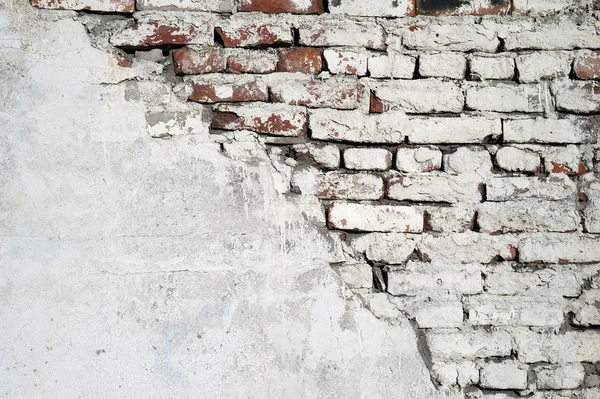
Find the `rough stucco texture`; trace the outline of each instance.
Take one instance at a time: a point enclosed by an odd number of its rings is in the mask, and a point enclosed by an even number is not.
[[[600,399],[600,148],[598,144],[600,104],[600,27],[593,1],[515,0],[328,0],[31,0],[16,0],[0,5],[0,123],[0,396],[8,398],[209,398]]]

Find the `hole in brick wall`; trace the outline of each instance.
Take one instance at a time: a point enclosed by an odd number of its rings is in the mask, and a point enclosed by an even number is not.
[[[224,41],[221,35],[221,29],[219,28],[215,28],[214,31],[214,44],[219,46],[224,47]]]
[[[377,292],[386,292],[387,284],[386,278],[384,276],[384,271],[382,267],[380,267],[374,266],[373,268],[372,266],[373,278],[373,284]]]
[[[293,46],[298,47],[300,43],[300,33],[299,28],[294,27],[293,29],[292,27],[293,42]]]

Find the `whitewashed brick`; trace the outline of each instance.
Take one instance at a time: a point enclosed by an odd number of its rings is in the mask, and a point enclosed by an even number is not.
[[[514,259],[516,255],[517,241],[516,237],[507,234],[495,236],[473,232],[464,232],[439,235],[435,235],[429,234],[424,236],[418,244],[418,248],[423,259],[431,261],[433,263],[440,262],[457,263],[489,263],[499,256],[505,260],[510,260]]]
[[[174,136],[194,134],[194,135],[207,136],[209,132],[210,122],[211,117],[209,110],[202,108],[197,110],[177,112],[165,112],[151,113],[146,116],[147,126],[148,132],[152,137],[159,138]]]
[[[378,318],[387,319],[396,319],[402,316],[398,308],[391,303],[388,297],[387,293],[382,292],[380,293],[375,293],[361,294],[361,296],[364,300],[367,308]]]
[[[293,146],[294,151],[301,156],[309,157],[307,159],[315,162],[321,167],[325,169],[336,169],[340,167],[341,159],[340,150],[336,145],[332,145],[312,143],[306,143]]]
[[[515,29],[507,34],[505,38],[505,49],[509,51],[518,50],[569,50],[579,48],[588,48],[593,49],[600,48],[600,37],[596,33],[596,29],[592,20],[577,21],[574,19],[564,19],[549,21],[545,20],[529,21],[523,24],[519,29]]]
[[[228,13],[233,12],[235,5],[234,0],[153,0],[136,0],[136,8],[138,11],[151,10],[174,10],[197,11],[202,11]]]
[[[542,262],[545,263],[577,263],[600,262],[600,237],[591,235],[564,234],[556,233],[551,234],[547,233],[543,234],[542,233],[529,235],[523,238],[519,246],[520,261],[526,263]]]
[[[490,179],[486,184],[486,199],[489,201],[509,201],[533,198],[548,200],[564,200],[569,199],[573,200],[577,199],[577,189],[576,184],[565,175],[561,174],[552,174],[548,178],[526,177],[511,177]]]
[[[476,55],[471,58],[470,63],[470,70],[472,78],[480,80],[512,80],[515,73],[515,63],[513,57],[499,56],[482,56]]]
[[[600,197],[598,198],[593,198],[589,199],[586,205],[584,212],[584,221],[587,232],[596,234],[600,233]]]
[[[327,63],[328,69],[332,74],[342,74],[363,76],[367,74],[367,54],[349,51],[327,49],[322,53]]]
[[[461,202],[472,203],[481,201],[480,183],[477,179],[470,176],[454,176],[437,173],[422,175],[417,174],[397,177],[389,180],[387,198],[403,201],[437,202],[450,203],[457,203]]]
[[[396,155],[396,163],[395,165],[396,169],[402,172],[410,173],[427,172],[440,169],[442,164],[442,152],[439,150],[434,150],[424,147],[419,147],[417,148],[398,148]]]
[[[328,110],[312,110],[310,113],[309,123],[312,133],[311,138],[318,140],[339,141],[343,141],[361,143],[380,143],[399,144],[404,141],[403,125],[406,118],[405,114],[399,111],[382,114],[365,115],[358,111],[341,111],[326,109]]]
[[[388,264],[401,264],[407,261],[416,249],[416,243],[419,239],[419,236],[396,233],[371,233],[352,239],[351,243],[351,247],[360,252],[365,254],[366,258],[373,262]]]
[[[312,21],[301,24],[298,28],[300,45],[312,47],[330,47],[334,46],[363,47],[376,50],[386,50],[385,33],[380,25],[372,22],[355,22],[349,19],[320,19],[318,23]]]
[[[527,374],[528,370],[527,366],[513,361],[504,361],[500,363],[491,362],[484,365],[483,366],[480,371],[480,386],[484,388],[495,389],[527,389]]]
[[[341,0],[337,1],[332,1],[330,4],[329,9],[332,14],[345,14],[359,16],[395,17],[402,17],[411,14],[413,10],[413,3],[409,0],[370,0],[369,4],[366,7],[364,1],[360,0]]]
[[[368,68],[371,78],[391,78],[411,79],[413,78],[416,66],[416,58],[411,56],[394,53],[390,53],[387,55],[383,55],[372,57],[368,59]]]
[[[467,67],[467,63],[465,55],[461,53],[442,53],[438,54],[424,54],[419,56],[419,74],[423,77],[442,77],[454,79],[464,79]]]
[[[423,214],[412,207],[399,206],[375,205],[348,203],[335,203],[330,206],[328,210],[328,224],[330,228],[344,230],[372,232],[400,232],[419,233],[423,231]]]
[[[469,297],[465,306],[468,311],[468,319],[471,324],[476,325],[482,325],[505,326],[509,325],[539,327],[560,327],[564,321],[563,306],[558,299],[549,299],[537,300],[529,297],[519,296],[498,296],[485,294]]]
[[[328,172],[319,179],[317,185],[317,197],[324,199],[340,199],[363,200],[377,200],[383,197],[384,189],[384,183],[382,177],[364,173],[352,174],[337,172]]]
[[[344,167],[351,170],[377,170],[381,171],[390,169],[392,162],[392,154],[389,150],[378,148],[351,148],[344,151]]]
[[[589,0],[513,0],[515,12],[524,13],[540,14],[543,15],[553,13],[580,6],[583,7],[590,3]]]
[[[482,292],[482,282],[481,271],[478,266],[474,267],[467,265],[446,270],[432,270],[430,264],[416,264],[412,263],[404,268],[391,268],[388,272],[388,291],[391,295],[404,296],[424,296],[450,294],[476,294]]]
[[[494,29],[488,28],[480,24],[475,24],[470,20],[466,20],[461,24],[446,24],[442,21],[436,21],[432,20],[426,24],[414,26],[407,28],[403,35],[403,44],[410,49],[423,50],[448,51],[455,51],[464,52],[471,51],[496,52],[500,44],[497,33]]]
[[[600,303],[600,289],[585,290],[577,300],[574,311],[573,324],[579,326],[600,326],[600,306],[597,305]]]
[[[585,133],[580,125],[569,119],[556,119],[534,118],[536,119],[508,120],[504,120],[504,141],[507,143],[529,143],[533,142],[540,143],[580,143],[584,141]]]
[[[276,74],[273,82],[269,82],[270,98],[272,102],[304,106],[311,108],[331,108],[343,110],[352,110],[358,108],[361,100],[364,94],[364,87],[355,80],[349,77],[339,77],[322,80],[309,79],[305,78],[287,79],[282,79]]]
[[[487,202],[479,205],[477,222],[482,232],[498,233],[532,231],[567,232],[577,230],[580,225],[581,219],[575,203],[552,201],[526,200],[514,202]]]
[[[536,173],[541,170],[541,159],[538,154],[528,151],[512,147],[503,147],[498,150],[495,157],[497,165],[502,169],[512,172],[525,172]]]
[[[573,58],[571,54],[567,52],[534,52],[517,56],[515,60],[518,72],[519,81],[523,83],[531,83],[538,82],[543,79],[550,79],[558,77],[565,77],[570,74]]]
[[[462,144],[481,143],[487,138],[494,138],[502,135],[502,126],[500,120],[488,119],[481,117],[431,117],[427,118],[413,118],[406,122],[404,131],[408,137],[410,143],[417,144]]]
[[[509,356],[512,348],[511,337],[508,332],[502,331],[487,332],[483,330],[471,330],[460,332],[440,332],[433,330],[426,332],[426,340],[432,356],[434,360],[455,359],[468,359],[483,358],[495,356],[500,357]]]
[[[457,384],[462,387],[466,387],[471,385],[478,384],[479,380],[479,370],[475,363],[468,361],[463,362],[453,362],[449,363],[435,362],[432,367],[432,374],[436,381],[443,386],[449,386]]]
[[[374,93],[377,99],[383,104],[384,110],[392,109],[396,110],[398,109],[410,113],[459,112],[463,110],[464,104],[464,95],[462,90],[455,82],[445,82],[435,79],[420,79],[418,80],[409,80],[388,82],[382,83],[375,87]]]
[[[562,147],[544,147],[538,150],[544,161],[544,166],[546,171],[550,173],[564,173],[569,175],[584,174],[586,170],[585,164],[582,161],[583,151],[574,145],[569,145]]]
[[[429,230],[436,232],[465,232],[473,229],[475,218],[475,208],[471,207],[460,206],[458,207],[427,207],[425,208],[428,218]]]
[[[444,155],[444,171],[451,174],[478,174],[482,176],[491,175],[493,166],[490,153],[486,149],[474,148],[460,147],[453,153]]]
[[[600,361],[600,343],[597,332],[593,331],[568,331],[561,335],[536,333],[532,331],[524,331],[515,334],[515,339],[517,355],[519,360],[526,363],[535,363],[542,362],[557,363],[596,362]]]
[[[576,81],[567,80],[553,83],[552,90],[555,95],[556,108],[561,111],[574,113],[591,114],[600,113],[600,82],[592,81]]]
[[[581,287],[584,279],[577,275],[573,267],[567,266],[548,267],[533,271],[524,269],[516,271],[509,265],[502,267],[496,266],[487,271],[485,282],[486,292],[490,294],[501,295],[557,296],[572,297],[577,297],[581,292]]]
[[[585,371],[583,367],[580,363],[573,363],[569,364],[556,366],[552,365],[545,365],[535,367],[534,371],[536,375],[536,383],[538,389],[575,389],[579,387],[583,384],[585,377]]]
[[[544,91],[542,86],[536,85],[520,85],[512,83],[497,83],[495,84],[484,84],[474,85],[468,88],[466,92],[466,107],[470,109],[484,111],[509,112],[544,112]]]
[[[421,328],[441,328],[458,327],[462,325],[463,319],[463,310],[462,303],[458,301],[454,302],[430,302],[422,304],[417,310],[415,314],[415,319],[420,329]]]
[[[340,276],[345,283],[351,288],[371,288],[373,284],[373,280],[372,269],[370,265],[366,263],[346,263],[342,265],[334,267],[334,269]]]

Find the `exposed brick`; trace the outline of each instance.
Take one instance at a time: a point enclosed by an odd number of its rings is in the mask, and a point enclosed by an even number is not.
[[[301,72],[307,74],[319,74],[322,69],[322,56],[320,50],[311,48],[294,48],[290,49],[281,49],[279,53],[279,60],[277,66],[277,71],[282,72]]]
[[[575,200],[577,197],[577,188],[574,182],[564,175],[552,175],[545,179],[531,177],[516,177],[494,178],[489,180],[486,184],[486,199],[489,201],[509,201],[533,198],[548,200]]]
[[[576,363],[570,363],[572,364],[560,365],[543,365],[535,367],[534,371],[536,375],[537,387],[539,389],[575,389],[579,387],[583,384],[585,377],[585,371],[583,365]]]
[[[239,47],[246,47],[250,48],[271,45],[291,45],[293,42],[292,28],[290,24],[283,21],[273,21],[258,19],[238,20],[231,20],[227,23],[220,24],[215,30],[223,42],[224,47],[228,48]]]
[[[444,171],[451,174],[478,174],[484,176],[491,175],[493,166],[491,156],[486,149],[460,147],[453,153],[444,155]]]
[[[509,83],[497,83],[495,84],[480,84],[469,87],[466,92],[466,108],[474,110],[485,111],[508,112],[544,112],[544,92],[542,86],[534,85],[520,85]]]
[[[373,205],[367,204],[345,203],[333,203],[328,209],[328,226],[333,229],[354,231],[377,232],[401,232],[420,233],[423,229],[423,214],[411,207],[403,206]]]
[[[558,298],[567,297],[578,297],[581,293],[581,286],[584,280],[577,276],[574,269],[561,265],[543,268],[537,270],[519,269],[515,270],[514,265],[507,264],[505,265],[493,265],[486,271],[485,290],[488,294],[507,296],[513,296],[517,295],[526,296],[537,298],[545,298],[551,296]],[[538,323],[538,325],[545,322],[541,319]]]
[[[404,118],[404,114],[400,112],[393,112],[375,115],[366,115],[358,111],[315,110],[311,110],[309,121],[310,127],[312,134],[311,138],[318,140],[343,141],[358,143],[376,143],[399,144],[404,141],[402,123],[398,123]]]
[[[467,177],[445,175],[445,174],[433,174],[426,175],[411,175],[396,177],[389,180],[388,187],[387,197],[391,199],[406,201],[433,202],[453,203],[464,202],[469,203],[481,201],[480,185],[478,180]]]
[[[538,118],[534,119],[514,120],[504,120],[504,141],[508,143],[555,143],[559,144],[568,143],[580,143],[584,141],[585,136],[585,132],[581,124],[576,124],[572,119],[553,119]]]
[[[134,49],[190,45],[212,45],[214,41],[213,24],[212,20],[204,14],[180,12],[171,12],[169,13],[158,13],[144,14],[137,16],[136,23],[114,33],[110,36],[110,43],[118,47]]]
[[[203,83],[201,82],[192,84],[192,93],[189,97],[189,101],[204,103],[237,102],[268,101],[268,92],[266,84],[256,81],[247,81],[249,82],[229,83],[215,83],[209,82]]]
[[[306,143],[293,146],[293,149],[299,159],[305,162],[315,163],[322,168],[327,169],[336,169],[340,167],[341,161],[340,149],[335,145],[331,145],[315,143]]]
[[[307,112],[305,108],[284,105],[280,104],[246,104],[244,105],[218,105],[213,113],[212,128],[226,130],[250,130],[259,133],[281,136],[293,137],[306,135],[307,129]]]
[[[486,15],[507,14],[510,10],[511,4],[509,0],[467,0],[458,2],[454,0],[417,0],[417,14],[426,14],[439,16],[446,15]]]
[[[135,9],[135,0],[31,0],[31,4],[36,8],[49,9],[74,10],[81,10],[103,12],[128,13],[133,13]]]
[[[502,169],[511,172],[523,172],[536,173],[541,170],[541,160],[538,154],[528,151],[512,147],[503,147],[498,150],[495,157],[497,165]]]
[[[532,231],[539,231],[562,232],[576,231],[580,225],[581,219],[575,203],[571,203],[552,201],[527,200],[514,202],[487,202],[478,206],[478,224],[482,232],[497,233]]]
[[[364,173],[352,174],[337,172],[328,172],[321,177],[317,184],[317,197],[324,199],[372,200],[377,200],[383,197],[384,191],[384,183],[382,178],[374,175]]]
[[[515,335],[516,348],[518,359],[526,363],[536,363],[540,362],[559,363],[563,364],[573,362],[596,362],[600,361],[600,342],[596,331],[568,331],[561,335],[549,334],[542,334],[532,331],[524,331]]]
[[[368,59],[368,69],[371,77],[374,78],[390,78],[388,77],[410,79],[414,76],[416,64],[416,58],[411,56],[393,53],[389,54],[372,57]]]
[[[465,263],[489,263],[499,257],[505,260],[511,260],[515,258],[516,254],[517,241],[515,237],[511,235],[497,235],[495,236],[473,232],[465,232],[442,235],[427,235],[418,243],[418,248],[423,258],[432,262],[444,262],[452,264]]]
[[[392,161],[392,153],[386,149],[372,148],[349,148],[344,151],[344,167],[351,170],[378,170],[380,171],[387,170],[391,167]]]
[[[571,54],[566,52],[534,52],[517,56],[515,60],[518,72],[519,81],[523,83],[531,83],[538,82],[543,79],[550,79],[560,77],[565,77],[569,75],[571,71],[571,65],[573,61]]]
[[[450,332],[430,330],[426,334],[426,340],[432,356],[435,360],[440,359],[470,359],[492,357],[505,357],[510,355],[512,348],[511,337],[508,332],[502,331],[487,332],[484,330],[473,330],[461,332],[448,331]]]
[[[320,14],[324,12],[323,0],[304,0],[300,1],[296,0],[241,0],[240,11],[245,12],[260,12],[272,14],[288,13],[289,14]]]
[[[316,80],[291,80],[275,82],[270,86],[271,92],[271,101],[285,103],[293,105],[301,105],[313,108],[354,109],[358,107],[360,101],[364,94],[364,87],[359,83],[353,80],[341,80],[329,79],[324,81]]]
[[[231,13],[235,10],[234,0],[204,0],[200,1],[196,0],[136,0],[136,10],[174,10],[197,11],[202,11],[224,13]]]
[[[409,173],[428,172],[441,169],[442,161],[442,152],[439,150],[434,150],[424,147],[420,147],[416,148],[397,148],[395,168],[399,171]]]
[[[576,76],[581,79],[587,80],[591,79],[600,80],[600,54],[596,53],[592,54],[579,55],[576,59],[574,63],[573,69]]]
[[[481,24],[468,23],[460,24],[445,24],[440,21],[431,21],[420,25],[414,25],[407,27],[403,34],[403,44],[410,49],[421,50],[448,51],[471,51],[496,52],[500,45],[499,39],[495,30],[487,28]]]
[[[452,82],[445,82],[435,79],[426,79],[422,80],[415,80],[397,81],[381,83],[377,85],[374,91],[374,95],[383,106],[383,111],[392,110],[402,110],[408,113],[462,112],[464,105],[464,96],[460,87],[456,84]]]
[[[481,368],[480,375],[480,386],[484,388],[497,389],[527,389],[527,380],[528,366],[512,361],[505,361],[500,363],[491,362],[486,364]]]
[[[226,59],[222,49],[211,47],[198,50],[182,49],[174,50],[172,54],[173,58],[175,73],[181,75],[196,74],[200,74],[225,71]]]
[[[338,0],[330,2],[329,10],[333,14],[345,14],[359,16],[397,17],[409,16],[414,12],[413,7],[413,2],[410,0],[370,0],[368,6],[365,6],[364,0]]]
[[[528,235],[522,239],[519,247],[520,261],[526,263],[579,263],[600,262],[600,237],[591,235],[567,234],[553,233],[555,234],[540,234]]]
[[[232,49],[227,52],[227,71],[234,73],[249,73],[262,74],[271,73],[275,71],[278,60],[278,56],[276,52],[272,51],[247,50],[245,49]]]
[[[458,53],[442,53],[438,54],[424,54],[419,57],[419,74],[423,77],[441,77],[455,79],[464,79],[467,67],[467,61],[465,55]]]
[[[496,56],[474,55],[470,61],[470,66],[471,78],[479,80],[512,80],[515,72],[515,63],[514,58],[507,56]]]
[[[323,53],[324,58],[327,63],[328,69],[332,74],[342,74],[363,76],[367,74],[367,55],[364,53],[360,53],[349,51],[326,49]]]
[[[407,136],[410,143],[415,144],[456,144],[460,143],[467,144],[479,144],[488,138],[496,138],[502,134],[502,124],[500,120],[488,119],[481,117],[430,117],[426,118],[413,118],[404,124],[404,131]]]
[[[432,270],[431,265],[414,262],[410,262],[403,267],[391,268],[388,272],[388,291],[391,295],[404,296],[431,296],[449,294],[476,294],[482,292],[482,280],[481,271],[478,266],[467,265],[463,266],[457,265],[445,269],[437,270]]]
[[[595,114],[600,113],[600,82],[593,81],[591,82],[567,81],[554,83],[552,88],[555,95],[556,108],[561,111],[568,112],[590,114]]]
[[[347,46],[350,47],[363,47],[376,50],[385,50],[386,46],[385,33],[380,25],[370,22],[355,22],[350,20],[324,19],[317,24],[313,23],[305,23],[300,25],[298,29],[299,33],[299,44],[304,46],[315,47]]]

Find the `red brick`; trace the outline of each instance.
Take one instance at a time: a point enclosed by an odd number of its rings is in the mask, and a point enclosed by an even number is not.
[[[574,72],[578,78],[587,80],[590,79],[600,79],[600,54],[592,54],[588,55],[579,56],[575,61],[574,66]]]
[[[82,10],[102,12],[129,13],[133,13],[135,10],[135,0],[31,0],[31,4],[36,8],[51,9]]]
[[[309,80],[293,81],[283,81],[275,83],[270,87],[271,91],[271,101],[285,103],[292,105],[301,105],[313,108],[357,109],[365,88],[356,81],[350,80],[338,80],[332,79],[324,81]]]
[[[258,106],[251,104],[246,105],[224,105],[217,107],[213,113],[212,128],[226,130],[250,130],[259,133],[281,136],[292,137],[302,136],[306,135],[307,129],[307,113],[306,109],[299,107],[295,107],[279,104],[261,104]]]
[[[291,45],[293,41],[292,29],[290,25],[278,25],[268,24],[252,23],[247,25],[243,25],[238,27],[219,27],[215,30],[222,40],[224,47],[228,48],[241,47],[254,47],[285,44]]]
[[[201,74],[215,72],[220,72],[225,70],[226,60],[223,54],[223,50],[219,48],[207,48],[201,50],[181,49],[173,51],[173,58],[175,73],[179,75],[196,74]]]
[[[242,0],[241,3],[240,11],[249,12],[261,12],[271,14],[287,13],[290,14],[320,14],[324,13],[323,0],[303,0],[302,4],[311,3],[306,6],[302,6],[298,4],[298,1],[292,0]]]
[[[292,49],[281,49],[279,53],[279,61],[277,65],[277,72],[301,72],[307,74],[319,74],[322,69],[322,56],[320,50],[311,48],[296,48]]]
[[[510,0],[489,0],[485,1],[477,0],[467,0],[458,2],[454,0],[417,0],[417,14],[426,15],[442,16],[451,15],[505,15],[510,12],[511,4]]]
[[[227,71],[234,73],[246,73],[265,74],[274,72],[276,67],[278,57],[276,53],[271,51],[248,50],[244,49],[233,49],[228,53],[227,62]]]
[[[232,102],[268,101],[268,93],[266,85],[260,84],[256,82],[249,82],[247,83],[217,84],[215,83],[197,83],[193,84],[193,91],[189,98],[190,101],[205,103]]]
[[[179,19],[175,16],[170,15],[164,15],[148,16],[147,18],[137,21],[137,24],[128,27],[112,35],[110,39],[110,43],[118,47],[146,49],[156,47],[166,47],[181,46],[190,44],[199,45],[210,45],[214,44],[214,33],[212,24],[207,21],[191,21],[191,17]]]

